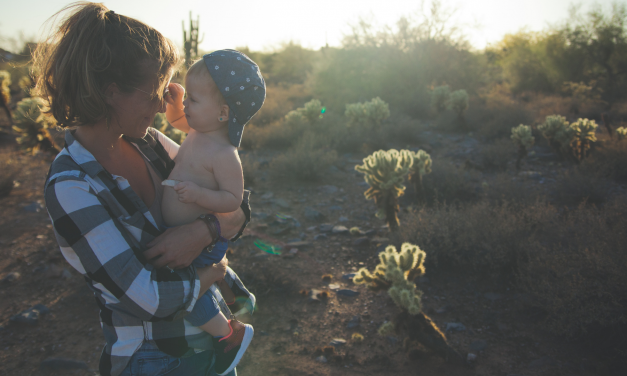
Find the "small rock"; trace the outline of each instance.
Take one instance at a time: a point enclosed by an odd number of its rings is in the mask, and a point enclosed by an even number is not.
[[[484,340],[480,339],[472,342],[471,343],[469,346],[470,350],[477,351],[477,352],[485,350],[487,347],[487,342]]]
[[[370,240],[372,244],[373,243],[385,243],[389,241],[389,239],[387,238],[375,236]]]
[[[532,171],[522,171],[517,175],[521,176],[526,177],[530,179],[538,180],[542,179],[542,175],[540,172]]]
[[[287,246],[294,248],[305,248],[311,246],[311,243],[306,241],[294,241],[296,242],[291,242],[287,243]]]
[[[353,278],[356,274],[357,273],[350,273],[346,274],[343,274],[341,278],[345,280],[352,280]]]
[[[359,315],[355,316],[353,316],[353,318],[348,322],[347,327],[349,329],[355,328],[360,326],[361,319]]]
[[[10,272],[0,281],[3,283],[11,283],[16,281],[17,280],[21,277],[21,274],[18,272]]]
[[[327,235],[325,234],[318,234],[314,236],[313,240],[320,240],[327,239]]]
[[[338,192],[339,189],[335,186],[331,185],[326,185],[321,187],[322,192],[329,194],[332,194]]]
[[[269,216],[269,214],[261,212],[254,212],[251,214],[252,218],[257,218],[263,220],[267,219]]]
[[[365,245],[369,243],[369,239],[366,237],[359,237],[361,238],[357,238],[352,241],[352,245],[357,246],[361,246]]]
[[[354,297],[359,295],[361,293],[358,291],[347,289],[341,289],[337,291],[336,294],[339,295],[350,297]]]
[[[334,338],[330,343],[330,345],[336,347],[341,346],[346,344],[346,340],[341,338]]]
[[[341,222],[347,222],[349,219],[347,217],[343,216],[341,216],[338,221]]]
[[[316,230],[317,228],[317,226],[311,226],[306,229],[308,232],[312,232]]]
[[[456,323],[450,322],[446,324],[446,332],[451,331],[465,331],[466,329],[466,327],[461,323]]]
[[[337,234],[343,234],[348,232],[348,230],[345,226],[337,225],[339,226],[334,226],[331,231],[332,233]]]
[[[45,306],[41,304],[38,304],[34,306],[15,315],[10,318],[10,321],[18,323],[21,323],[33,325],[37,324],[39,322],[39,318],[44,315],[50,313],[50,310]]]
[[[66,279],[71,279],[72,277],[72,275],[70,271],[66,268],[64,268],[62,273],[61,274],[61,278]]]
[[[490,292],[484,294],[484,297],[489,300],[494,301],[502,298],[501,294]]]
[[[534,360],[530,362],[529,367],[530,368],[534,369],[535,368],[541,368],[547,366],[548,366],[552,367],[557,365],[557,362],[553,359],[550,357],[546,356],[541,358]]]
[[[273,203],[284,209],[290,208],[290,204],[284,199],[282,198],[278,198],[273,200]]]
[[[322,232],[331,232],[334,227],[334,225],[328,224],[322,224],[319,226],[319,230]]]
[[[273,197],[273,192],[268,192],[264,194],[261,197],[261,199],[269,199]]]
[[[340,211],[344,209],[340,206],[336,205],[333,205],[328,208],[331,211]]]
[[[52,371],[58,370],[77,369],[88,369],[89,367],[85,362],[71,359],[61,358],[48,358],[41,362],[40,368]]]
[[[468,363],[472,363],[477,360],[477,355],[473,353],[468,353],[467,355],[467,359],[466,359]]]
[[[320,356],[315,359],[318,362],[323,363],[327,363],[327,358],[323,355]]]
[[[366,236],[371,236],[376,234],[377,232],[377,230],[375,229],[371,229],[364,232],[365,237]]]
[[[394,344],[398,343],[398,338],[393,336],[388,336],[386,337],[389,342],[393,345],[396,345]]]
[[[330,290],[336,290],[340,289],[341,286],[338,284],[329,284],[328,287]]]
[[[24,207],[23,209],[28,212],[34,212],[36,213],[42,210],[43,208],[39,202],[34,202]]]
[[[318,221],[324,219],[324,215],[318,211],[310,207],[306,207],[305,210],[305,217],[310,220]]]

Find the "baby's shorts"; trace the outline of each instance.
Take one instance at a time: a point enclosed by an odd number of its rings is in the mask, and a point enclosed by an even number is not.
[[[228,248],[228,240],[220,240],[216,243],[210,251],[203,250],[199,256],[191,263],[198,268],[207,266],[215,264],[221,261],[224,257]]]

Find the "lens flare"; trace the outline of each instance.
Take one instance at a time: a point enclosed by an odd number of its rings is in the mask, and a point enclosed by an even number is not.
[[[277,255],[281,255],[281,252],[277,251],[280,250],[281,248],[282,247],[276,245],[272,245],[264,242],[259,239],[254,242],[254,245],[262,251],[270,254]]]

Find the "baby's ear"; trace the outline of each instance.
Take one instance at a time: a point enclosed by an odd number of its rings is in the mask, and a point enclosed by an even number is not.
[[[220,109],[220,117],[225,118],[223,119],[229,120],[229,106],[225,104],[223,104]]]

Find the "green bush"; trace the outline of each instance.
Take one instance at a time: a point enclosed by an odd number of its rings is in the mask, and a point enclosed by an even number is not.
[[[447,108],[450,100],[451,94],[450,88],[446,85],[447,86],[439,86],[434,88],[431,92],[431,107],[434,112],[438,115],[445,111]]]
[[[505,171],[507,168],[510,161],[514,159],[515,153],[515,148],[513,148],[511,140],[503,138],[483,146],[477,150],[478,162],[483,169],[490,171]]]
[[[358,126],[365,130],[369,130],[381,126],[382,122],[387,119],[390,115],[389,105],[378,97],[377,97],[368,102],[349,104],[346,105],[345,115],[348,119],[348,126]]]
[[[329,168],[337,161],[337,153],[333,150],[323,149],[320,144],[320,140],[311,133],[307,133],[285,153],[280,155],[272,160],[269,167],[271,176],[276,179],[303,181],[317,181],[329,176]]]

